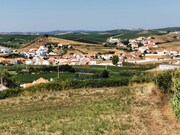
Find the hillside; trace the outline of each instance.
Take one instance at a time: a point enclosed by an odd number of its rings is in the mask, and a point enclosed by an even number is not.
[[[54,37],[50,37],[46,38],[42,37],[38,37],[38,38],[34,40],[34,41],[27,44],[23,47],[17,50],[20,52],[25,51],[31,50],[29,49],[34,48],[38,48],[43,45],[48,44],[58,44],[60,43],[66,45],[72,45],[73,49],[67,50],[67,54],[75,53],[78,54],[95,54],[99,52],[102,53],[108,53],[110,51],[114,51],[116,53],[118,50],[115,48],[105,47],[104,48],[102,44],[92,44],[86,43],[70,40],[63,39]]]
[[[79,135],[83,134],[87,134],[91,135],[96,134],[106,134],[123,135],[125,134],[132,135],[136,134],[141,135],[160,135],[158,134],[167,135],[178,135],[180,131],[180,124],[174,121],[172,117],[169,120],[169,116],[172,116],[166,107],[165,109],[163,103],[156,93],[154,85],[150,84],[144,84],[144,85],[124,87],[91,89],[84,89],[56,92],[50,92],[38,93],[2,100],[0,100],[0,131],[2,135],[30,134],[37,134],[35,133],[44,134],[75,134]]]
[[[123,39],[130,39],[137,38],[141,36],[146,36],[144,37],[152,36],[156,38],[154,41],[155,41],[162,44],[163,43],[167,43],[179,41],[180,39],[176,39],[175,36],[180,37],[179,31],[178,33],[179,28],[164,28],[166,29],[146,30],[128,30],[124,29],[104,31],[66,31],[59,31],[60,33],[59,35],[57,31],[52,32],[48,33],[50,34],[48,39],[46,40],[42,39],[43,36],[35,35],[26,35],[27,33],[24,33],[25,35],[18,35],[18,33],[2,34],[0,36],[0,46],[10,47],[15,48],[22,48],[26,50],[34,46],[39,46],[43,44],[51,42],[54,43],[60,43],[60,42],[68,44],[70,43],[74,45],[92,45],[95,49],[91,50],[92,52],[96,51],[98,46],[102,47],[102,43],[106,42],[107,38],[111,37]],[[86,53],[87,53],[87,49],[80,51]],[[108,49],[108,50],[103,52],[107,52],[112,48],[105,48]],[[42,33],[39,34],[46,34],[46,32]],[[77,49],[81,48],[82,47],[77,47]],[[29,34],[34,34],[32,33],[28,33]],[[24,34],[23,33],[19,33],[22,34]]]
[[[18,49],[21,51],[26,51],[32,48],[37,48],[43,45],[50,43],[55,43],[59,44],[58,43],[64,44],[68,44],[75,45],[73,44],[85,45],[85,43],[79,42],[68,40],[58,38],[50,37],[47,38],[43,37],[38,37],[38,38],[22,47],[23,48]]]
[[[163,49],[172,50],[176,50],[174,49],[179,50],[180,48],[180,32],[170,32],[170,33],[162,35],[158,35],[152,36],[155,38],[154,41],[160,43],[158,46],[160,50],[161,48]]]

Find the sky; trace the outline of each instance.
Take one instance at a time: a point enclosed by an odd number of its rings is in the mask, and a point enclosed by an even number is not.
[[[29,32],[42,31],[65,30],[101,30],[124,29],[134,29],[141,28],[148,29],[168,27],[176,27],[180,26],[180,0],[0,0],[0,32]]]

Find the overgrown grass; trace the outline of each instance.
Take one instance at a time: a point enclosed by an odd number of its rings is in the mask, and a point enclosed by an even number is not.
[[[65,92],[48,92],[34,95],[26,97],[21,97],[17,98],[7,101],[0,101],[0,130],[2,134],[53,134],[105,134],[114,132],[118,134],[124,133],[128,133],[129,129],[133,129],[132,117],[128,117],[121,119],[118,118],[123,116],[131,114],[131,106],[133,103],[134,96],[132,92],[131,93],[131,88],[123,87],[124,88],[109,89],[103,88],[105,89],[93,90],[80,90]]]

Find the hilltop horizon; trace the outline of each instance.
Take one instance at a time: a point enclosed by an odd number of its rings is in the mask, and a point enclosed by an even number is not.
[[[122,31],[120,30],[124,31],[122,30],[132,31],[136,31],[151,30],[162,30],[169,31],[167,30],[172,31],[180,31],[180,26],[173,26],[171,27],[162,27],[149,29],[147,28],[133,28],[135,29],[121,28],[112,29],[102,30],[94,30],[88,29],[90,30],[86,29],[55,29],[44,31],[46,30],[42,31],[10,31],[6,32],[4,31],[0,31],[1,35],[3,33],[45,33],[43,34],[47,33],[51,33],[62,32],[100,32],[115,31],[119,31],[117,30]]]

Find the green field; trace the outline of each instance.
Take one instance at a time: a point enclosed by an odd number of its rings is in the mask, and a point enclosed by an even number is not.
[[[81,78],[88,79],[93,79],[92,76],[93,74],[97,74],[102,72],[102,71],[106,69],[106,67],[104,66],[90,66],[86,67],[82,66],[73,66],[77,72],[75,73],[59,73],[59,79],[65,80],[66,79],[72,79],[72,80],[76,78],[77,74],[80,74],[81,76]],[[132,76],[140,73],[145,71],[149,69],[150,68],[136,67],[125,67],[111,66],[107,66],[107,70],[111,71],[110,72],[110,77],[107,79],[115,79],[117,80],[122,78],[126,78],[130,79]],[[15,74],[13,78],[18,84],[21,83],[28,83],[33,82],[33,81],[38,79],[38,78],[42,77],[46,79],[50,80],[50,78],[56,79],[58,77],[58,73],[56,72],[48,73],[24,74],[17,74],[13,73],[16,71],[11,71],[11,73]],[[15,69],[15,67],[9,67],[10,70]],[[23,68],[22,66],[21,68]]]
[[[95,33],[91,34],[91,33],[89,34],[68,34],[56,36],[55,37],[66,39],[71,40],[82,42],[93,43],[97,43],[97,44],[101,43],[106,42],[107,38],[108,38],[115,35],[116,34],[101,34],[103,35]]]
[[[19,48],[23,46],[23,45],[33,41],[34,40],[39,36],[35,35],[2,35],[1,33],[0,38],[0,46],[10,47],[15,48]]]

